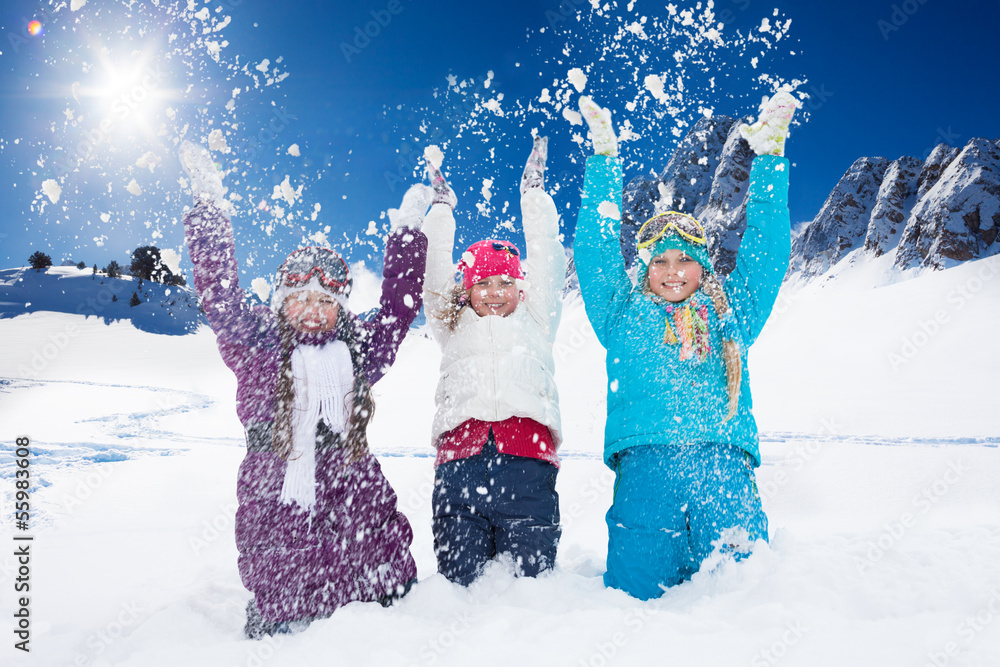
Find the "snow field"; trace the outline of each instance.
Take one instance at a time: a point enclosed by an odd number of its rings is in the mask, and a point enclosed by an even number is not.
[[[557,482],[563,508],[582,509],[567,523],[556,572],[536,580],[512,579],[499,564],[467,591],[437,576],[431,542],[429,494],[422,491],[432,461],[422,457],[384,457],[383,467],[413,525],[420,582],[402,602],[387,611],[375,604],[352,604],[298,635],[258,644],[240,639],[246,593],[238,579],[231,531],[235,501],[232,482],[243,454],[240,448],[206,444],[170,457],[148,457],[117,463],[111,476],[35,541],[35,659],[51,665],[70,665],[81,656],[92,665],[255,664],[290,665],[330,660],[340,664],[418,665],[505,664],[645,664],[671,654],[682,664],[776,664],[779,653],[784,665],[924,664],[926,654],[957,641],[964,652],[950,664],[981,665],[1000,648],[997,633],[973,630],[965,618],[981,613],[1000,592],[1000,543],[995,504],[986,500],[995,483],[999,453],[995,448],[911,446],[901,470],[899,447],[830,443],[806,465],[789,456],[804,442],[770,443],[780,456],[761,468],[761,489],[785,472],[781,492],[765,498],[773,541],[740,564],[725,563],[668,592],[661,600],[643,603],[603,587],[601,579],[606,548],[603,514],[609,503],[610,474],[598,460],[569,456]],[[38,503],[53,504],[89,472],[83,467],[60,475],[37,495]],[[936,498],[925,512],[915,501],[929,493]],[[946,475],[956,461],[962,466],[957,478]]]

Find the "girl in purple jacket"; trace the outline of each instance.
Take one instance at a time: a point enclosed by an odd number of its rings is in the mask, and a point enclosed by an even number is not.
[[[397,508],[396,496],[367,445],[366,427],[373,414],[371,388],[393,364],[398,347],[420,308],[428,240],[419,229],[433,193],[428,186],[415,186],[408,191],[399,210],[390,211],[392,226],[385,253],[380,311],[364,323],[346,308],[352,281],[347,263],[334,251],[316,246],[292,252],[277,273],[271,307],[247,305],[239,285],[232,226],[222,209],[225,188],[208,152],[187,141],[181,148],[181,161],[191,178],[196,204],[184,217],[185,234],[194,268],[194,282],[224,361],[237,377],[237,413],[246,430],[248,451],[238,471],[236,537],[242,582],[254,594],[247,607],[246,635],[251,638],[298,629],[352,601],[378,601],[384,605],[404,594],[417,575],[409,549],[413,534],[406,518]]]

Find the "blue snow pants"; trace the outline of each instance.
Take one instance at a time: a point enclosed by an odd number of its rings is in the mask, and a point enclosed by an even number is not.
[[[520,576],[533,576],[553,566],[561,533],[558,497],[555,487],[557,467],[543,460],[498,453],[490,430],[489,440],[478,455],[441,464],[436,468],[433,498],[433,534],[439,572],[453,582],[467,586],[478,577],[489,560],[505,553],[511,557]]]
[[[639,446],[626,449],[615,456],[616,479],[613,503],[606,516],[609,533],[609,547],[605,585],[622,590],[637,598],[645,600],[661,596],[666,588],[689,579],[718,546],[722,553],[729,553],[737,560],[747,555],[757,539],[767,540],[767,519],[762,509],[751,460],[743,450],[732,445],[712,444],[691,444],[676,446]]]

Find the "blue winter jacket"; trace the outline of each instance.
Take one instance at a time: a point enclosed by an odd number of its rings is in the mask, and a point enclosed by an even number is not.
[[[608,392],[604,460],[612,468],[615,454],[629,447],[654,444],[729,443],[745,449],[760,465],[757,428],[753,417],[746,349],[755,341],[771,311],[788,265],[790,246],[790,224],[787,204],[788,160],[775,156],[759,156],[752,162],[747,213],[748,225],[739,250],[736,267],[723,285],[733,314],[721,324],[710,299],[700,289],[690,298],[697,305],[707,305],[711,350],[705,361],[679,360],[680,346],[663,343],[667,302],[652,298],[629,280],[619,244],[622,172],[620,159],[595,155],[587,160],[585,184],[574,244],[574,256],[587,314],[607,355]],[[743,368],[740,398],[736,414],[725,422],[728,411],[725,364],[722,355],[722,326],[730,327],[729,335],[740,343]],[[617,208],[601,206],[602,202],[612,202]],[[614,217],[602,216],[600,209]]]

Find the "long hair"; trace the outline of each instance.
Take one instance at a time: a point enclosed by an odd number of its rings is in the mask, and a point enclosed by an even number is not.
[[[470,294],[470,290],[466,290],[462,284],[456,284],[447,295],[443,295],[445,303],[444,307],[438,310],[432,312],[432,316],[443,321],[450,331],[454,331],[462,315],[471,304]]]
[[[361,459],[368,453],[367,428],[375,409],[370,384],[363,370],[360,348],[351,318],[347,312],[341,309],[337,324],[337,338],[346,344],[351,356],[353,375],[353,397],[343,444],[348,454],[348,465]],[[293,450],[293,416],[295,403],[294,382],[291,358],[296,342],[296,332],[284,318],[280,309],[278,314],[281,357],[275,395],[275,422],[272,434],[272,445],[274,452],[287,461]]]
[[[726,371],[727,389],[729,401],[727,414],[723,421],[727,421],[735,415],[739,403],[742,374],[742,363],[739,345],[734,339],[723,339],[722,353]],[[718,279],[712,271],[703,271],[701,285],[702,289],[712,301],[718,317],[721,318],[729,312],[730,304]]]

